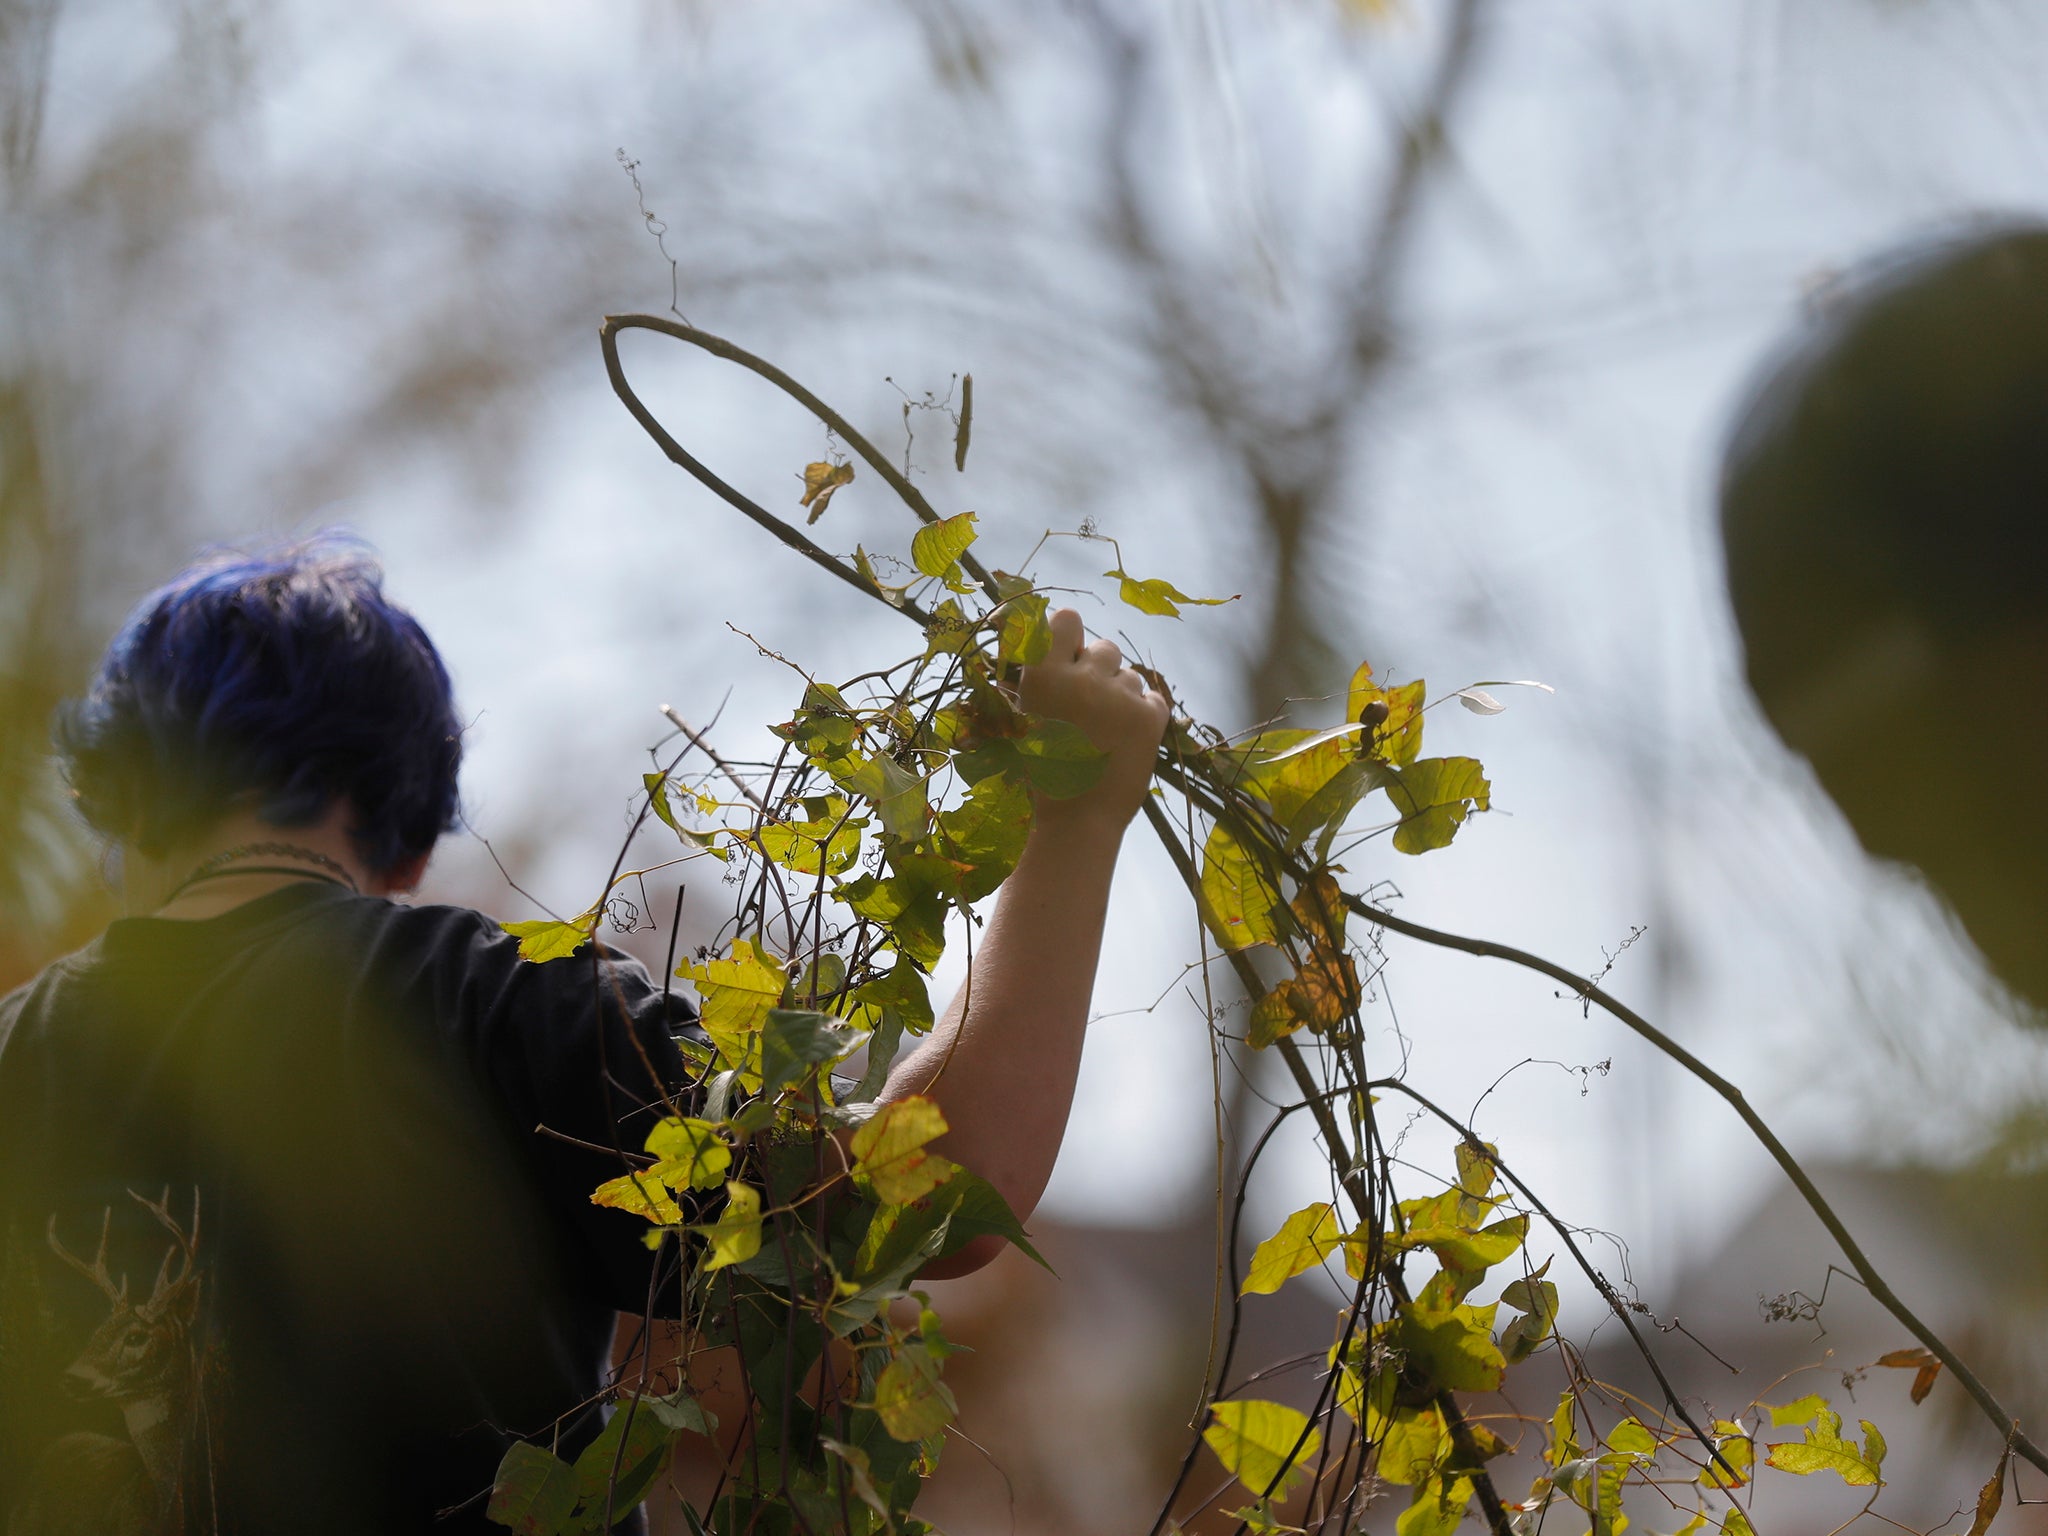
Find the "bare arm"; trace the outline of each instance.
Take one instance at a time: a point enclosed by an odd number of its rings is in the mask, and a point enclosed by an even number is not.
[[[1037,799],[1031,837],[976,947],[969,977],[928,1038],[895,1065],[883,1098],[923,1093],[937,1101],[952,1128],[937,1148],[991,1182],[1022,1219],[1034,1210],[1058,1155],[1073,1097],[1114,868],[1124,829],[1147,793],[1152,760],[1167,721],[1168,705],[1126,667],[1112,641],[1086,643],[1079,613],[1063,609],[1052,617],[1053,646],[1046,663],[1025,669],[1019,689],[1026,709],[1080,725],[1109,759],[1095,787],[1072,800]],[[985,1237],[923,1271],[930,1279],[965,1273],[989,1261],[1003,1244]]]

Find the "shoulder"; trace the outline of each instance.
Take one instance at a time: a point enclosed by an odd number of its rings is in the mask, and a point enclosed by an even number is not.
[[[0,1048],[4,1046],[19,1020],[36,1009],[45,1006],[48,999],[93,969],[102,941],[97,938],[80,949],[53,961],[27,980],[0,997]]]

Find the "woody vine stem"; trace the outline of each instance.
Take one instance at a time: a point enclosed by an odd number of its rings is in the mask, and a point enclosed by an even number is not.
[[[1612,1016],[1723,1099],[1773,1158],[1838,1245],[1867,1291],[1962,1385],[2017,1456],[2048,1472],[2048,1455],[2018,1427],[1978,1375],[1895,1294],[1802,1167],[1735,1085],[1589,978],[1522,949],[1420,925],[1341,889],[1327,872],[1328,834],[1313,857],[1304,831],[1329,805],[1300,803],[1338,780],[1328,777],[1291,802],[1283,764],[1315,753],[1342,754],[1351,798],[1383,787],[1409,817],[1436,814],[1444,843],[1469,808],[1485,808],[1486,785],[1469,759],[1406,760],[1374,730],[1406,728],[1401,690],[1365,687],[1371,712],[1337,732],[1266,733],[1262,752],[1237,748],[1180,720],[1168,734],[1154,777],[1213,825],[1208,848],[1195,849],[1193,826],[1178,828],[1156,797],[1146,800],[1146,818],[1194,898],[1254,1009],[1255,1044],[1272,1046],[1286,1066],[1324,1143],[1337,1182],[1357,1213],[1359,1228],[1340,1238],[1316,1216],[1302,1227],[1298,1271],[1341,1250],[1358,1287],[1314,1415],[1295,1434],[1293,1446],[1271,1446],[1271,1477],[1231,1468],[1260,1498],[1238,1529],[1279,1530],[1267,1499],[1285,1490],[1296,1459],[1316,1456],[1316,1423],[1334,1395],[1359,1426],[1336,1463],[1358,1456],[1343,1513],[1346,1530],[1369,1454],[1390,1455],[1366,1428],[1386,1436],[1433,1408],[1445,1439],[1429,1474],[1438,1499],[1474,1497],[1494,1536],[1513,1536],[1513,1516],[1482,1463],[1501,1449],[1496,1436],[1467,1420],[1442,1372],[1408,1381],[1409,1402],[1392,1372],[1373,1363],[1390,1348],[1368,1316],[1368,1286],[1380,1284],[1397,1308],[1414,1308],[1398,1256],[1427,1248],[1445,1267],[1426,1289],[1431,1307],[1455,1306],[1488,1265],[1516,1247],[1529,1218],[1471,1231],[1480,1214],[1500,1202],[1488,1193],[1498,1176],[1553,1228],[1654,1372],[1668,1411],[1698,1447],[1701,1486],[1726,1492],[1751,1477],[1749,1442],[1732,1423],[1701,1424],[1678,1397],[1635,1325],[1628,1305],[1588,1261],[1571,1234],[1467,1127],[1404,1084],[1368,1074],[1359,1046],[1359,987],[1340,936],[1347,917],[1428,945],[1506,962],[1556,981]],[[841,559],[731,485],[688,451],[647,408],[626,379],[617,342],[624,332],[641,329],[675,339],[756,374],[808,411],[897,495],[927,531],[947,523],[916,485],[843,416],[775,365],[688,323],[651,315],[607,316],[599,335],[609,382],[625,406],[670,460],[800,556],[935,634],[963,622],[957,601],[928,608],[880,580],[867,558]],[[1402,1092],[1460,1137],[1460,1183],[1443,1202],[1407,1201],[1390,1211],[1379,1176],[1387,1161],[1369,1109],[1368,1090]],[[958,594],[978,590],[993,605],[985,624],[1031,600],[1029,583],[985,570],[962,545],[949,553],[947,586]],[[1610,1510],[1608,1493],[1574,1493],[1576,1441],[1562,1406],[1543,1495],[1560,1489],[1591,1508]],[[1828,1463],[1852,1484],[1876,1483],[1882,1437],[1861,1452],[1835,1434],[1839,1419],[1820,1405],[1826,1432],[1809,1431],[1808,1445],[1848,1447],[1846,1463]],[[1676,1445],[1638,1428],[1647,1450],[1617,1431],[1598,1465],[1602,1488],[1616,1468],[1615,1489],[1635,1462]],[[1246,955],[1250,939],[1275,943],[1295,962],[1296,975],[1277,987],[1264,982]],[[1470,777],[1432,801],[1422,795],[1419,770],[1432,764],[1471,764]],[[1549,1334],[1539,1270],[1522,1282],[1530,1347]],[[1302,1027],[1321,1037],[1342,1078],[1336,1089],[1319,1080],[1296,1035]],[[1152,1530],[1161,1531],[1196,1458],[1192,1448]],[[1228,1350],[1204,1401],[1224,1387]],[[1797,1456],[1774,1457],[1771,1465],[1804,1472]],[[1733,1510],[1722,1531],[1750,1529]],[[1439,1529],[1404,1517],[1402,1532]],[[1868,1479],[1844,1470],[1866,1457]],[[1412,1480],[1422,1510],[1424,1482],[1420,1472]],[[1290,886],[1297,893],[1289,907],[1277,895]]]

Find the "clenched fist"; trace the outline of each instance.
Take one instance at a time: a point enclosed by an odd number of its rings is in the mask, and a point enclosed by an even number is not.
[[[1038,818],[1088,820],[1118,834],[1140,806],[1148,789],[1152,765],[1170,715],[1168,703],[1124,663],[1118,646],[1106,638],[1086,642],[1081,615],[1073,609],[1059,609],[1051,615],[1052,648],[1044,661],[1023,669],[1019,684],[1020,703],[1030,712],[1076,724],[1109,759],[1094,787],[1068,800],[1039,799]]]

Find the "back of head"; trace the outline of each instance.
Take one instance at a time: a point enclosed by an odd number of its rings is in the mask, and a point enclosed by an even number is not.
[[[233,811],[252,810],[280,829],[309,824],[341,802],[351,807],[350,837],[369,868],[383,873],[427,852],[456,818],[461,733],[446,667],[415,618],[383,596],[381,571],[367,547],[344,535],[325,534],[287,546],[204,557],[141,602],[114,638],[87,693],[60,711],[55,734],[79,808],[95,829],[156,858],[187,842]]]
[[[1915,862],[1944,890],[1993,964],[2040,1001],[2046,978],[2018,950],[2039,950],[2048,884],[2048,818],[1998,787],[2038,778],[2048,727],[2041,689],[2048,688],[2048,226],[2003,222],[1924,239],[1878,259],[1819,293],[1804,324],[1762,368],[1739,412],[1725,452],[1720,500],[1729,585],[1753,688],[1774,726],[1805,755],[1871,852]]]

